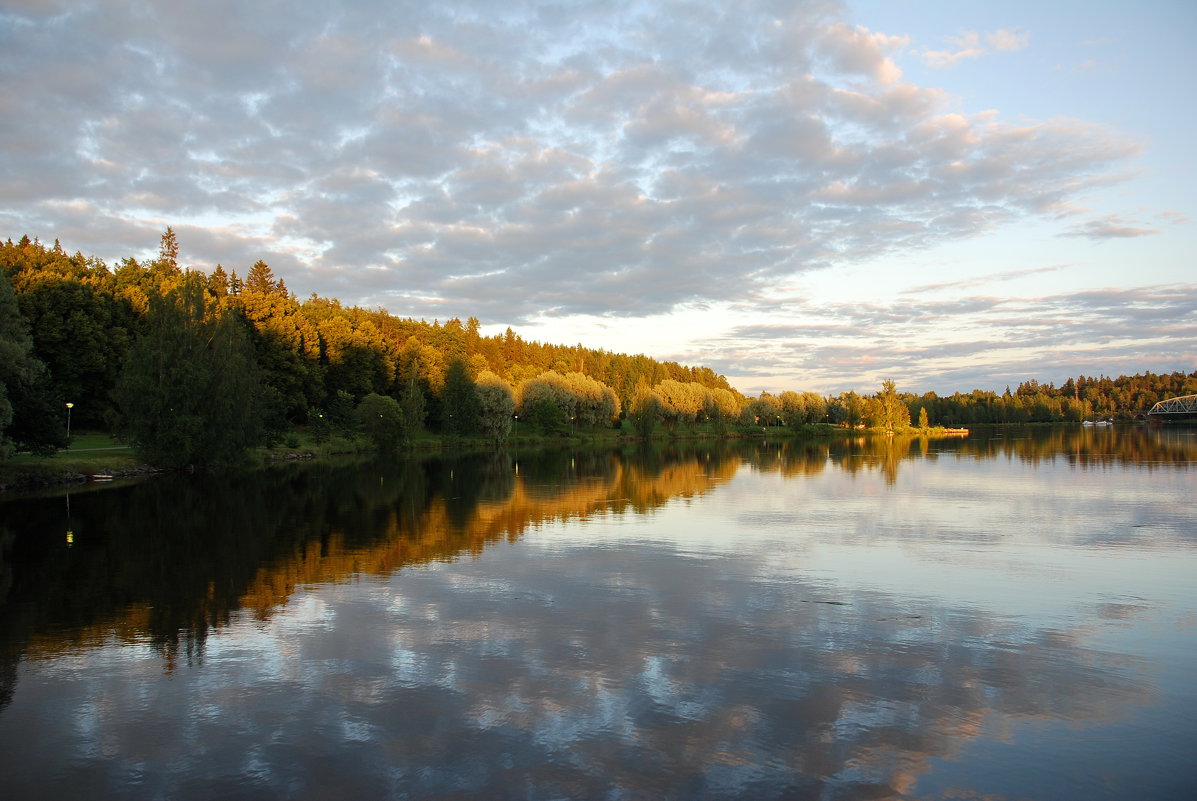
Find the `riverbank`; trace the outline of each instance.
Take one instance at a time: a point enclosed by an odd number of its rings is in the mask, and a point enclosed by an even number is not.
[[[20,454],[0,463],[0,492],[151,476],[167,471],[140,460],[125,440],[107,432],[85,431],[74,434],[69,448],[48,455]],[[878,429],[853,429],[827,424],[811,424],[792,427],[729,426],[719,429],[710,425],[685,426],[670,430],[662,426],[655,430],[649,441],[663,444],[675,441],[742,439],[820,439],[866,436],[881,436],[891,433]],[[256,449],[245,456],[248,467],[288,461],[303,461],[375,453],[374,444],[362,436],[336,436],[319,440],[301,426],[286,436],[281,444]],[[518,422],[503,446],[509,448],[548,448],[603,445],[624,446],[644,441],[625,420],[621,427],[570,431],[560,435],[544,435]],[[446,451],[463,452],[493,450],[494,443],[482,437],[448,437],[424,431],[405,448],[412,452]],[[924,436],[958,436],[968,430],[939,428],[909,429],[901,434]]]

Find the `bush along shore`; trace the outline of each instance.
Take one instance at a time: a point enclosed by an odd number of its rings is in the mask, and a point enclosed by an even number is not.
[[[73,436],[69,447],[52,453],[20,453],[0,462],[0,492],[34,490],[53,486],[140,479],[161,474],[209,470],[252,469],[280,463],[333,459],[373,458],[377,455],[483,451],[504,448],[547,448],[589,446],[624,446],[642,442],[665,443],[676,441],[751,439],[819,439],[885,435],[893,433],[879,428],[848,427],[823,423],[788,425],[774,421],[772,425],[742,424],[718,426],[707,423],[656,427],[641,433],[629,420],[623,420],[617,425],[593,429],[563,427],[545,431],[532,423],[515,421],[508,435],[500,442],[482,435],[444,435],[421,430],[408,439],[372,436],[361,429],[331,433],[300,426],[271,446],[255,448],[226,463],[161,466],[146,461],[126,439],[103,432],[83,432]],[[937,427],[908,428],[900,433],[919,436],[950,436],[966,430]]]

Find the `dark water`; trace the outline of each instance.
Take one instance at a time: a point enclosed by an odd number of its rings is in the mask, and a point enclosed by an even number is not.
[[[540,453],[358,466],[291,466],[247,476],[156,480],[138,485],[0,503],[0,798],[245,799],[485,798],[490,799],[1192,799],[1197,771],[1197,429],[1013,430],[949,440],[680,447],[654,451]]]

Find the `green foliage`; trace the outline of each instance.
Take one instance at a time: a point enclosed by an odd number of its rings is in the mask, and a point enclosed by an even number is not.
[[[357,408],[356,415],[361,430],[375,445],[380,452],[387,453],[394,452],[405,441],[406,429],[403,412],[399,403],[393,397],[372,393],[365,396]]]
[[[268,447],[273,447],[282,441],[291,430],[291,424],[287,418],[285,412],[287,406],[282,394],[274,387],[262,381],[258,390],[259,406],[261,410],[262,442]]]
[[[67,444],[62,424],[64,410],[51,393],[44,364],[33,355],[33,344],[6,273],[0,269],[0,458],[6,458],[18,447],[28,448],[40,453],[50,452]]]
[[[325,414],[331,431],[339,436],[352,437],[356,429],[357,423],[354,400],[351,394],[343,390],[338,390],[329,397]]]
[[[424,394],[414,377],[407,381],[400,399],[400,404],[404,414],[405,425],[407,429],[405,437],[409,440],[413,439],[423,427],[426,416],[426,404]]]
[[[680,424],[690,425],[696,422],[699,414],[703,410],[704,396],[701,385],[691,382],[682,382],[672,379],[667,379],[654,386],[654,391],[661,403],[663,422],[672,434]]]
[[[249,333],[253,347],[252,360],[265,387],[256,402],[271,414],[266,433],[273,440],[288,424],[305,420],[319,429],[310,409],[323,408],[330,435],[354,436],[356,400],[374,392],[399,399],[409,438],[429,419],[437,429],[451,435],[482,433],[478,395],[459,372],[449,381],[450,365],[457,360],[466,367],[464,378],[491,373],[512,387],[521,419],[531,420],[533,406],[546,397],[564,417],[564,426],[575,429],[608,426],[624,408],[633,419],[632,405],[641,387],[655,394],[660,413],[639,426],[666,424],[672,429],[706,423],[719,433],[735,418],[748,425],[794,427],[828,420],[851,427],[868,420],[887,427],[904,424],[895,399],[917,420],[924,410],[935,424],[951,426],[987,422],[1077,421],[1098,416],[1126,417],[1168,397],[1197,393],[1197,372],[1070,379],[1061,387],[1029,380],[1004,393],[976,390],[941,398],[930,392],[920,397],[892,392],[866,398],[851,392],[829,399],[808,391],[746,399],[710,369],[569,345],[525,341],[510,328],[501,335],[483,337],[478,319],[427,322],[395,317],[383,310],[348,307],[314,295],[300,304],[262,260],[239,272],[218,267],[208,277],[180,268],[177,236],[167,228],[154,260],[142,263],[127,257],[111,271],[103,262],[28,239],[0,243],[0,268],[11,280],[20,311],[6,320],[24,319],[33,349],[9,348],[0,358],[5,381],[0,406],[0,435],[9,447],[51,447],[62,440],[62,402],[73,401],[76,425],[105,425],[114,418],[113,391],[133,342],[149,325],[151,298],[167,296],[198,276],[204,290],[208,323],[230,311]],[[16,372],[30,379],[14,384]]]
[[[628,413],[628,418],[631,422],[634,429],[641,437],[650,438],[663,417],[663,406],[658,396],[647,386],[641,385],[631,403]]]
[[[455,360],[450,364],[445,377],[445,383],[442,401],[442,427],[444,432],[451,436],[470,436],[477,433],[479,427],[480,409],[478,397],[466,363],[460,360]]]
[[[781,398],[762,392],[758,398],[750,399],[741,412],[741,423],[767,427],[781,425],[783,409]]]
[[[522,416],[535,432],[547,436],[564,436],[567,432],[568,418],[566,413],[551,397],[539,397],[528,407]]]
[[[101,425],[111,407],[110,392],[128,351],[135,322],[131,307],[94,284],[46,275],[29,281],[19,300],[22,314],[29,323],[35,352],[49,370],[54,394],[76,404],[75,422],[79,425]]]
[[[244,320],[230,310],[220,310],[209,303],[202,277],[191,273],[166,296],[151,296],[146,333],[133,343],[115,392],[135,449],[145,459],[160,466],[175,467],[236,461],[261,440],[263,418],[261,384]]]
[[[870,425],[889,431],[900,431],[910,428],[910,415],[909,408],[903,400],[897,394],[894,381],[885,379],[882,383],[882,391],[868,401],[866,414]]]
[[[854,428],[861,424],[865,413],[865,399],[853,391],[848,391],[831,400],[828,406],[828,415],[830,422],[850,428]]]
[[[322,444],[326,442],[331,438],[332,432],[332,427],[329,418],[321,408],[317,407],[313,407],[309,409],[307,416],[309,431],[313,441],[318,444]]]
[[[512,388],[507,382],[490,372],[482,372],[478,377],[474,387],[479,411],[478,422],[479,429],[496,447],[502,445],[511,431],[515,406]]]

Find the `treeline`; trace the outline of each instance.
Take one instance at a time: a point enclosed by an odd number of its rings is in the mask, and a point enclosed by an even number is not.
[[[219,393],[241,419],[250,414],[245,436],[268,439],[293,424],[346,425],[367,397],[388,421],[404,418],[398,437],[424,426],[437,433],[503,435],[502,412],[522,409],[523,387],[533,381],[562,383],[568,391],[527,412],[551,417],[546,426],[591,426],[618,418],[640,389],[672,381],[740,395],[710,369],[584,347],[526,341],[509,328],[502,336],[482,336],[477,319],[429,322],[394,316],[381,309],[351,307],[314,295],[300,302],[264,262],[258,261],[242,276],[219,265],[209,273],[181,267],[177,237],[168,227],[156,259],[141,262],[128,257],[115,266],[27,238],[0,245],[0,335],[0,433],[9,448],[51,449],[65,445],[63,405],[70,402],[74,425],[123,429],[140,421],[173,427],[176,436],[157,449],[165,454],[194,449],[194,440],[212,436],[211,421],[234,412],[211,410]],[[134,407],[157,388],[159,402],[184,408]],[[462,395],[463,378],[471,391]]]
[[[916,420],[923,409],[934,424],[953,426],[972,424],[1046,422],[1079,422],[1097,418],[1132,419],[1138,414],[1149,411],[1155,403],[1174,397],[1197,394],[1197,371],[1186,373],[1180,371],[1164,374],[1146,373],[1114,378],[1103,376],[1070,378],[1059,387],[1030,380],[1019,384],[1014,393],[1007,387],[1002,394],[979,390],[939,398],[935,393],[903,396]]]
[[[952,427],[982,424],[1051,423],[1111,418],[1126,421],[1150,410],[1156,402],[1179,396],[1197,394],[1197,372],[1177,372],[1165,374],[1146,373],[1114,378],[1081,376],[1069,379],[1059,387],[1030,380],[1020,384],[1013,393],[1008,387],[1002,394],[979,389],[942,397],[931,391],[921,395],[897,392],[892,381],[885,381],[880,392],[868,396],[851,391],[823,398],[813,393],[784,392],[777,395],[764,394],[747,400],[744,412],[765,425],[787,426],[820,421],[851,427],[861,426],[899,430],[909,427]]]
[[[899,393],[890,380],[876,394],[792,392],[744,397],[710,369],[587,348],[525,341],[509,328],[500,336],[482,336],[476,318],[427,323],[312,295],[301,303],[262,260],[242,276],[219,265],[209,273],[180,267],[177,238],[169,227],[161,238],[158,258],[142,262],[127,257],[112,269],[99,260],[26,238],[0,244],[0,458],[18,448],[50,452],[67,444],[66,423],[127,433],[146,459],[164,465],[230,460],[252,445],[277,443],[296,425],[304,424],[319,438],[364,433],[381,448],[395,448],[425,430],[451,437],[484,437],[500,444],[517,420],[532,433],[555,435],[628,423],[642,436],[702,427],[713,433],[775,427],[795,431],[822,423],[889,430],[989,423],[1064,422],[1111,416],[1125,419],[1168,397],[1197,393],[1197,373],[1068,379],[1060,388],[1031,380],[1001,394],[980,390],[945,397]]]

